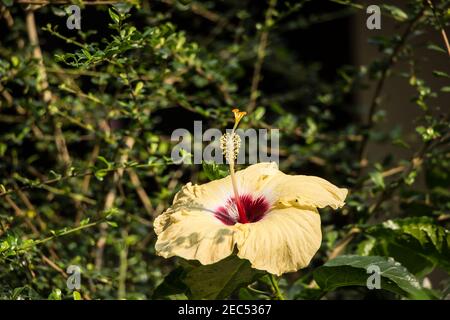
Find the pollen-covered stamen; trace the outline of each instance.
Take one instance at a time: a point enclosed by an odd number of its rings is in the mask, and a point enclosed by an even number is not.
[[[238,202],[236,201],[234,197],[228,199],[223,205],[219,207],[214,211],[215,217],[223,223],[227,225],[233,225],[237,223],[251,223],[256,222],[262,219],[267,213],[270,207],[268,200],[263,196],[254,197],[253,195],[245,194],[240,196]],[[239,213],[237,208],[237,204],[239,202],[241,203],[245,217],[243,220],[242,217]]]
[[[230,133],[226,133],[221,137],[220,142],[220,147],[222,150],[223,154],[228,161],[233,160],[237,159],[237,158],[241,144],[241,139],[239,135],[234,132]]]

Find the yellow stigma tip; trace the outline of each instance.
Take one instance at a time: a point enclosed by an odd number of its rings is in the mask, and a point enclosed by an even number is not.
[[[235,119],[235,124],[237,125],[240,121],[240,120],[248,113],[244,111],[240,111],[240,110],[236,108],[231,111],[234,113]]]

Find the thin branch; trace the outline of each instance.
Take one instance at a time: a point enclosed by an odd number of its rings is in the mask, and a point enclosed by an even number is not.
[[[381,76],[376,86],[374,94],[370,105],[369,110],[368,116],[366,122],[366,131],[363,135],[362,140],[360,145],[359,156],[359,162],[361,166],[360,174],[361,173],[366,159],[367,151],[367,146],[369,139],[369,131],[373,128],[374,124],[374,115],[380,103],[380,97],[384,87],[389,71],[396,61],[398,57],[410,34],[411,34],[419,20],[420,20],[424,13],[424,6],[419,13],[411,20],[391,54],[388,58],[387,62],[382,71]]]
[[[76,2],[68,0],[16,0],[16,2],[20,4],[33,5],[41,5],[39,6],[48,5],[63,5],[76,4]],[[129,1],[124,0],[120,1],[114,0],[98,0],[94,1],[82,1],[83,5],[111,5],[120,3],[129,2]]]
[[[258,47],[257,52],[257,59],[254,66],[254,70],[251,87],[250,94],[250,101],[246,111],[250,112],[255,109],[258,96],[258,88],[261,78],[261,74],[263,62],[266,55],[266,51],[268,43],[269,30],[272,25],[272,18],[275,12],[275,7],[278,0],[269,0],[269,6],[266,12],[264,25],[262,30]]]
[[[134,170],[128,170],[128,174],[131,182],[135,188],[136,191],[143,205],[149,216],[153,216],[154,214],[153,206],[152,205],[150,199],[142,185],[138,176]]]
[[[330,253],[328,256],[329,261],[330,260],[335,258],[344,252],[345,249],[348,245],[355,237],[357,234],[361,232],[361,230],[357,228],[352,228],[338,243]]]
[[[217,23],[223,20],[221,16],[213,11],[209,10],[199,3],[195,2],[194,2],[190,4],[190,8],[192,12],[212,22],[213,22]],[[172,6],[176,5],[176,1],[170,0],[162,0],[162,2]]]
[[[44,103],[48,104],[56,100],[49,88],[46,69],[44,64],[43,57],[39,41],[33,8],[26,11],[26,26],[30,44],[33,48],[33,56],[38,62],[37,66],[38,68],[38,80],[39,86],[43,93],[43,99]],[[60,158],[65,165],[69,166],[71,162],[70,156],[64,136],[61,129],[61,124],[54,119],[55,143],[59,153]]]
[[[432,1],[433,0],[426,0],[427,4],[429,5],[438,24],[440,29],[441,34],[449,56],[450,56],[450,45],[446,32],[444,28],[444,24],[440,18]]]
[[[98,240],[96,245],[95,264],[96,269],[100,270],[103,264],[103,258],[104,248],[106,244],[106,239],[107,235],[106,230],[107,224],[100,224],[100,236]],[[120,182],[124,172],[123,167],[115,172],[113,179],[113,185],[108,192],[105,198],[104,206],[104,210],[107,210],[113,207],[117,194],[116,189]],[[120,162],[124,163],[128,161],[129,154],[133,148],[135,140],[131,137],[125,137],[124,142],[127,147],[126,151],[120,156]],[[110,130],[109,126],[105,122],[105,130]]]
[[[68,235],[84,229],[92,227],[97,225],[105,220],[104,218],[97,221],[80,226],[74,228],[60,233],[55,235],[49,236],[49,237],[34,241],[30,243],[26,243],[26,244],[18,248],[18,252],[19,251],[27,250],[38,245],[40,245],[59,237]]]
[[[76,172],[63,176],[52,179],[39,181],[31,184],[27,185],[21,187],[4,190],[0,193],[0,198],[12,194],[25,190],[30,189],[37,189],[42,188],[46,185],[49,185],[73,178],[84,177],[90,175],[95,175],[95,171],[91,170],[87,171],[78,173]],[[113,172],[120,171],[132,168],[146,168],[158,165],[162,165],[162,163],[144,164],[137,164],[139,165],[134,164],[130,165],[125,163],[115,167],[102,169],[107,173]]]
[[[126,280],[128,265],[128,245],[127,241],[128,233],[125,229],[122,233],[122,245],[120,249],[119,256],[120,263],[119,266],[118,292],[118,299],[122,300],[126,298]]]
[[[44,262],[52,268],[58,272],[65,278],[69,277],[68,276],[66,272],[62,269],[55,263],[47,257],[44,255],[41,256],[41,257]]]

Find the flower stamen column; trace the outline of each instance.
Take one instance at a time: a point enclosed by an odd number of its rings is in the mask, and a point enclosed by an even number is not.
[[[231,132],[223,135],[221,139],[221,147],[224,155],[228,161],[231,180],[235,199],[235,201],[239,216],[239,221],[242,223],[247,223],[248,221],[246,214],[239,195],[235,173],[234,166],[234,162],[238,155],[240,147],[240,137],[235,131],[238,126],[240,121],[246,114],[246,112],[242,112],[237,109],[233,109],[232,111],[235,117],[235,123]]]

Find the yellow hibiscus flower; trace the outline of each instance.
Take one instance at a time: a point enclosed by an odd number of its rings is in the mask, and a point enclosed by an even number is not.
[[[234,155],[228,154],[230,169],[230,176],[201,185],[186,184],[176,195],[171,207],[155,219],[154,226],[158,238],[155,246],[157,254],[166,258],[177,256],[190,260],[197,260],[203,264],[212,264],[230,256],[235,250],[238,257],[249,260],[253,268],[266,271],[276,275],[296,271],[308,265],[320,246],[322,237],[320,216],[317,209],[329,206],[335,209],[343,206],[347,193],[346,189],[337,187],[322,178],[302,175],[288,175],[278,170],[277,163],[263,163],[255,164],[235,173],[233,163]],[[241,115],[235,113],[236,119]]]

